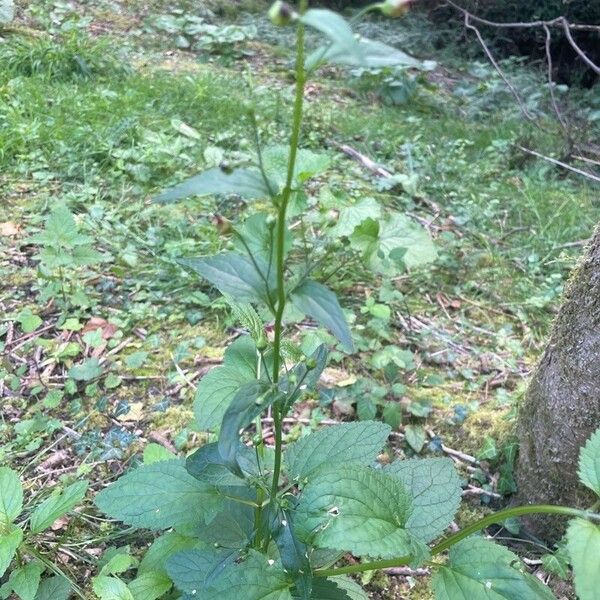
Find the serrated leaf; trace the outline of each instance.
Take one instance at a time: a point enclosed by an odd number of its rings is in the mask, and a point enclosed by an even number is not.
[[[54,576],[43,580],[40,584],[36,595],[35,600],[68,600],[71,594],[71,587],[69,581],[65,578],[61,576]]]
[[[227,498],[221,505],[221,510],[211,522],[197,526],[194,530],[194,534],[205,543],[209,545],[217,545],[221,548],[234,549],[238,550],[247,546],[254,534],[254,507]]]
[[[128,588],[135,600],[157,600],[172,588],[172,582],[170,578],[163,574],[149,571],[138,576],[128,584]]]
[[[234,473],[229,469],[219,451],[219,444],[215,443],[206,444],[187,457],[186,462],[186,470],[193,476],[205,484],[217,486],[247,486],[245,479]],[[238,442],[238,448],[236,453],[237,461],[243,475],[249,475],[256,476],[260,474],[256,457],[256,450]]]
[[[567,548],[570,556],[574,574],[575,587],[579,600],[598,600],[600,589],[600,526],[582,519],[575,519],[570,522],[567,532]]]
[[[171,527],[184,528],[192,526],[214,516],[219,504],[219,498],[215,488],[203,484],[187,473],[183,460],[170,460],[142,466],[126,474],[96,496],[95,503],[102,512],[127,524],[154,530],[166,529]]]
[[[106,256],[87,245],[82,245],[74,248],[72,252],[72,260],[74,265],[81,266],[95,265],[106,260]]]
[[[315,153],[307,149],[297,148],[296,161],[294,170],[293,187],[297,187],[305,181],[327,170],[331,163],[330,157],[326,154],[320,153]],[[266,172],[278,191],[282,190],[285,184],[289,154],[289,147],[282,145],[275,145],[267,147],[263,151],[263,159]]]
[[[166,190],[153,199],[157,203],[171,203],[192,196],[197,196],[217,194],[235,194],[247,199],[265,198],[270,196],[269,190],[260,171],[254,168],[246,169],[235,169],[229,172],[220,168],[213,168],[196,175],[177,185]]]
[[[97,576],[92,579],[92,588],[94,592],[99,598],[101,600],[135,600],[131,592],[125,583],[116,577],[104,576]]]
[[[233,241],[237,251],[241,254],[245,254],[249,252],[254,257],[260,259],[266,266],[265,276],[269,270],[269,262],[271,271],[275,271],[277,246],[276,239],[276,232],[274,228],[268,226],[267,221],[268,213],[258,213],[248,217],[240,227],[236,228],[243,241],[239,237],[235,237]],[[284,257],[289,252],[293,244],[293,239],[287,227],[284,232]]]
[[[293,305],[299,310],[315,319],[320,324],[330,330],[333,335],[338,339],[347,352],[353,352],[354,348],[351,333],[339,303],[335,294],[322,284],[311,280],[306,280],[292,291],[290,298]]]
[[[88,487],[88,481],[78,481],[67,487],[62,493],[49,497],[36,507],[31,516],[30,521],[30,528],[33,533],[39,533],[49,527],[59,518],[74,508],[84,497]]]
[[[6,526],[9,528],[9,532],[4,535],[0,535],[0,577],[2,577],[10,565],[17,549],[23,540],[23,532],[21,528],[16,526]]]
[[[138,575],[142,575],[146,573],[155,573],[167,575],[166,564],[169,557],[182,550],[189,549],[198,544],[198,539],[194,537],[190,537],[182,535],[176,532],[170,532],[156,538],[150,547],[146,552],[138,568]]]
[[[378,202],[374,198],[368,197],[361,200],[354,205],[345,207],[340,210],[339,216],[336,225],[327,233],[334,237],[348,237],[354,232],[355,228],[368,218],[377,219],[381,216],[381,208]]]
[[[230,295],[242,302],[267,302],[269,298],[276,290],[275,270],[271,269],[270,274],[267,264],[261,259],[257,257],[253,263],[249,257],[231,252],[227,252],[210,257],[178,259],[178,263],[190,268],[212,283],[221,293]],[[255,262],[259,269],[258,271],[255,266]]]
[[[413,539],[405,527],[412,510],[410,497],[403,484],[395,477],[367,467],[357,466],[338,466],[331,470],[321,471],[306,485],[299,499],[295,519],[299,539],[317,547],[350,551],[357,556],[390,557],[412,554]]]
[[[344,465],[355,463],[360,464],[369,464],[374,461],[386,442],[390,432],[390,426],[374,421],[367,421],[358,423],[345,423],[324,428],[300,439],[289,446],[285,451],[284,458],[290,478],[302,480],[310,477],[321,468],[337,464]]]
[[[265,383],[256,381],[242,385],[235,394],[223,417],[218,444],[218,450],[225,464],[237,474],[243,477],[243,473],[237,459],[239,448],[239,431],[248,425],[268,407],[282,396]]]
[[[334,577],[332,578],[315,578],[313,581],[313,588],[310,596],[311,600],[368,600],[368,595],[359,585],[349,578],[345,577]],[[301,597],[293,595],[294,600]]]
[[[234,563],[239,554],[239,549],[220,549],[210,548],[208,549],[194,549],[184,550],[173,555],[167,562],[167,573],[179,590],[203,597],[202,591],[207,587],[229,566]]]
[[[339,53],[345,53],[360,61],[360,53],[358,43],[347,21],[337,13],[326,9],[309,9],[298,19],[304,24],[309,26],[326,35],[329,39],[338,49]]]
[[[104,372],[98,358],[89,358],[82,362],[81,364],[73,366],[69,371],[69,377],[77,381],[90,381],[99,377]]]
[[[23,489],[18,474],[8,467],[0,467],[0,525],[7,527],[19,516],[23,508]]]
[[[579,464],[579,477],[582,483],[600,496],[600,428],[598,428],[580,451]]]
[[[402,482],[412,498],[413,510],[406,524],[406,529],[419,539],[425,542],[431,541],[444,531],[452,521],[460,504],[461,496],[461,482],[452,460],[445,458],[398,460],[384,467],[384,471],[396,477]]]
[[[144,448],[143,457],[143,461],[145,465],[151,464],[162,461],[169,460],[176,458],[176,455],[167,448],[159,444],[155,443],[150,443]]]
[[[537,579],[526,572],[517,556],[505,548],[479,537],[469,537],[450,548],[448,565],[437,568],[432,580],[432,585],[436,600],[472,600],[476,598],[484,600],[550,600],[555,598],[550,590]]]
[[[41,574],[44,569],[38,562],[30,562],[24,566],[15,570],[11,574],[8,583],[8,585],[21,600],[34,600],[37,593],[40,582]]]
[[[253,306],[250,304],[246,304],[237,302],[230,296],[224,294],[224,298],[230,306],[232,314],[235,320],[240,323],[243,327],[247,329],[251,337],[256,341],[260,338],[263,333],[263,323]]]

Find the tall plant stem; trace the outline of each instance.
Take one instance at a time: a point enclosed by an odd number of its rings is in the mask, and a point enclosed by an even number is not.
[[[285,249],[284,245],[286,222],[286,212],[292,192],[298,145],[300,137],[303,110],[304,90],[306,79],[304,49],[304,27],[303,23],[297,23],[296,59],[296,79],[295,96],[289,154],[287,169],[286,183],[279,199],[276,234],[276,265],[277,287],[277,305],[275,314],[273,356],[273,383],[277,386],[281,364],[281,356],[282,322],[286,301],[285,283],[284,279],[285,271]],[[283,417],[281,403],[275,403],[273,407],[274,430],[275,436],[275,455],[271,494],[271,500],[275,499],[278,489],[281,466],[282,442],[282,421]],[[308,0],[301,0],[299,8],[301,14],[307,10]]]
[[[531,514],[554,514],[600,521],[600,514],[563,506],[549,505],[528,505],[506,509],[485,517],[479,520],[447,538],[436,545],[431,550],[432,557],[439,554],[471,535],[494,523],[499,523],[510,518]],[[410,555],[396,558],[376,561],[331,569],[318,569],[313,574],[317,577],[327,577],[402,566],[409,564],[414,559]]]

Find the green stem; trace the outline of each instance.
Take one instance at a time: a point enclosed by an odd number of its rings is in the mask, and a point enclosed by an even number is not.
[[[432,556],[439,554],[471,535],[494,523],[499,523],[510,518],[531,514],[554,514],[587,519],[600,520],[600,514],[593,513],[564,506],[546,505],[529,505],[506,509],[480,519],[471,525],[443,540],[431,549]],[[408,564],[414,559],[410,555],[396,558],[369,562],[339,568],[325,569],[318,569],[312,574],[317,577],[328,577],[346,574],[404,566]]]
[[[277,307],[275,315],[273,355],[273,383],[277,386],[281,364],[282,320],[286,302],[285,281],[285,267],[284,263],[285,253],[284,243],[285,239],[286,213],[292,191],[297,153],[301,130],[304,94],[304,88],[306,80],[304,49],[304,27],[302,23],[298,23],[297,28],[296,59],[296,82],[292,129],[288,162],[286,182],[279,201],[276,229],[276,264],[277,286]],[[275,500],[277,493],[281,468],[282,442],[282,423],[283,417],[280,403],[275,403],[273,407],[274,430],[275,436],[275,455],[271,493],[271,501]],[[301,0],[299,9],[301,14],[305,12],[308,4],[308,0]]]

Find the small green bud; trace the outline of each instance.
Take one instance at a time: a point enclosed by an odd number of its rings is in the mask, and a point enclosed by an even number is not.
[[[276,223],[277,220],[275,216],[271,215],[268,215],[266,218],[266,224],[269,229],[273,229],[275,227]]]
[[[281,0],[276,0],[271,6],[269,10],[268,15],[272,23],[276,26],[285,26],[291,23],[297,15],[291,6]]]
[[[296,374],[292,373],[293,374],[290,374],[288,378],[288,382],[292,385],[295,385],[297,382],[297,378]]]
[[[263,351],[267,348],[268,344],[268,340],[264,334],[262,334],[256,343],[257,350],[262,351]]]
[[[410,3],[413,1],[411,0],[385,0],[385,2],[380,5],[380,9],[382,13],[386,16],[393,18],[399,17],[404,15],[408,11]]]
[[[263,445],[263,441],[262,437],[258,434],[255,434],[252,439],[253,446],[256,447]]]
[[[313,357],[309,357],[306,361],[306,366],[309,371],[315,369],[317,365],[317,362],[315,358]]]

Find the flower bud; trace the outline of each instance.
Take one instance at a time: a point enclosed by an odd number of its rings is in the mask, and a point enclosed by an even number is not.
[[[306,361],[306,366],[309,371],[314,369],[317,365],[317,362],[315,358],[313,357],[309,357]]]
[[[276,26],[285,26],[291,23],[296,15],[295,12],[291,6],[281,0],[276,0],[269,9],[268,15],[272,23]]]
[[[268,344],[268,340],[264,334],[262,334],[256,343],[257,350],[259,351],[263,351],[267,348]]]
[[[385,0],[385,2],[381,4],[380,9],[382,13],[386,16],[393,18],[399,17],[404,15],[408,11],[410,3],[413,1],[411,0]]]
[[[275,216],[271,215],[268,215],[266,218],[266,224],[269,229],[273,229],[275,227],[276,221],[277,220]]]

